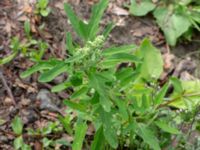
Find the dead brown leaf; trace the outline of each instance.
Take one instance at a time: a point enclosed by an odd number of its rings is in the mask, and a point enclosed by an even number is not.
[[[29,85],[24,83],[19,79],[18,78],[16,79],[15,80],[14,86],[17,86],[21,88],[26,89],[28,93],[36,93],[38,90],[36,86],[36,84]]]
[[[129,14],[129,12],[127,10],[117,6],[118,5],[113,5],[113,7],[111,9],[111,13],[112,13],[119,16],[128,16]]]
[[[172,69],[174,66],[173,62],[175,58],[175,56],[173,54],[167,53],[163,55],[164,65],[164,69],[167,70]]]

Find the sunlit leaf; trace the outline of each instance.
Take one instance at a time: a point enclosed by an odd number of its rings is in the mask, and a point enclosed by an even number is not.
[[[140,50],[139,53],[140,57],[144,58],[143,59],[143,62],[141,68],[141,77],[147,80],[151,79],[152,78],[158,79],[163,71],[163,60],[161,54],[158,49],[157,49],[153,46],[149,40],[145,39],[142,43],[139,49]]]
[[[177,12],[172,12],[167,8],[162,7],[158,7],[154,12],[154,15],[156,19],[159,26],[160,26],[164,33],[165,37],[167,41],[170,45],[175,46],[176,43],[178,38],[184,33],[188,30],[191,25],[190,20],[189,22],[188,18],[181,14]]]

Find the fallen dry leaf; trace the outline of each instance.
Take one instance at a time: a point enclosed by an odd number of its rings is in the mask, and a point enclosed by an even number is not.
[[[194,72],[196,68],[196,64],[190,57],[186,57],[188,58],[182,60],[177,64],[174,72],[173,75],[177,77],[181,75],[182,72],[187,71],[190,73],[194,73]]]
[[[29,13],[29,14],[33,13],[33,8],[29,5],[25,5],[22,10],[24,13]]]
[[[14,86],[17,86],[21,88],[26,89],[28,93],[36,93],[38,91],[36,85],[35,84],[29,85],[24,83],[19,79],[18,78],[16,79],[15,80]]]
[[[115,5],[113,5],[113,7],[111,9],[111,13],[112,13],[119,16],[128,16],[129,14],[129,12],[125,9],[122,8]]]
[[[3,102],[4,102],[4,105],[8,106],[13,104],[13,100],[9,97],[6,97]]]
[[[168,70],[174,67],[173,60],[174,62],[175,56],[173,54],[167,53],[163,55],[164,65],[164,69],[167,70]]]
[[[186,81],[196,80],[195,77],[190,74],[186,71],[183,71],[180,75],[180,79]]]

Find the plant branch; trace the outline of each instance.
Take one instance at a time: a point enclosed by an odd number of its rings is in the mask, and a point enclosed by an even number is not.
[[[0,78],[2,81],[3,85],[5,88],[7,92],[7,93],[11,99],[14,105],[16,105],[16,103],[14,97],[10,88],[9,87],[3,74],[3,70],[0,66]]]

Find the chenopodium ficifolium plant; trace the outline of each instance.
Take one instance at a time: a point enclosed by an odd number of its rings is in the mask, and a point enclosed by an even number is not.
[[[35,13],[42,16],[43,17],[47,17],[51,11],[50,7],[48,7],[49,1],[50,0],[37,0]]]
[[[14,58],[18,56],[18,54],[24,56],[22,57],[27,57],[31,59],[31,60],[36,62],[41,60],[43,56],[44,53],[48,47],[47,43],[44,42],[40,40],[34,40],[31,34],[31,29],[30,20],[29,22],[28,20],[24,22],[24,29],[26,37],[25,40],[21,41],[20,40],[18,37],[13,37],[10,44],[11,53],[0,60],[0,65],[3,65],[8,63],[14,59]]]
[[[18,149],[25,150],[31,150],[31,147],[24,142],[23,135],[22,136],[23,132],[23,126],[24,126],[20,117],[16,116],[13,120],[11,124],[12,129],[13,131],[18,137],[15,138],[14,143],[14,145],[13,143],[15,149],[18,150]]]
[[[84,141],[88,127],[87,123],[91,123],[94,127],[96,131],[91,146],[91,150],[104,149],[108,147],[115,149],[122,147],[138,148],[159,150],[169,144],[173,136],[182,133],[177,128],[178,124],[176,124],[174,112],[169,110],[168,106],[187,109],[195,106],[199,100],[196,96],[193,100],[195,94],[194,89],[187,94],[187,85],[184,85],[181,81],[176,78],[172,78],[161,88],[157,81],[163,71],[163,62],[161,54],[151,43],[147,38],[142,42],[140,47],[133,45],[114,46],[109,48],[102,48],[105,41],[112,26],[110,25],[104,30],[102,35],[96,35],[99,31],[99,23],[105,9],[108,4],[108,0],[102,0],[93,7],[91,18],[87,24],[76,16],[69,5],[65,3],[65,9],[68,17],[73,27],[82,41],[81,45],[74,43],[70,33],[66,33],[66,46],[69,54],[65,60],[56,59],[42,60],[21,74],[21,77],[24,78],[36,72],[40,72],[39,82],[49,82],[63,73],[67,73],[68,76],[66,81],[52,88],[52,92],[57,92],[65,90],[66,92],[73,91],[69,98],[63,102],[73,111],[76,111],[76,122],[74,125],[74,132],[70,128],[71,125],[67,124],[66,128],[66,132],[75,134],[72,146],[72,150],[81,150],[84,145]],[[166,98],[166,93],[171,85],[175,88],[174,93]],[[183,102],[187,98],[187,105]],[[126,64],[125,67],[121,66],[122,63]]]
[[[57,121],[53,122],[49,122],[47,126],[42,128],[37,128],[39,129],[34,130],[31,128],[24,128],[24,125],[20,117],[16,116],[15,117],[12,121],[11,126],[13,131],[15,135],[16,136],[14,140],[13,145],[15,149],[16,150],[30,150],[32,149],[30,145],[26,144],[29,142],[25,137],[23,134],[23,130],[25,132],[27,131],[26,135],[27,135],[30,137],[44,137],[40,139],[43,144],[43,148],[49,148],[56,145],[60,144],[65,145],[70,145],[70,143],[68,143],[65,141],[64,141],[61,139],[52,140],[48,139],[48,135],[51,134],[55,134],[61,132],[62,132],[63,129],[61,125],[60,127],[60,122]]]
[[[200,20],[199,16],[200,14],[199,3],[196,1],[195,3],[193,0],[189,0],[183,1],[185,0],[175,1],[160,1],[156,2],[156,3],[151,0],[142,0],[139,2],[136,0],[131,0],[131,4],[129,7],[130,13],[131,13],[136,16],[143,16],[152,11],[153,11],[153,14],[156,19],[157,23],[160,27],[164,33],[167,43],[172,46],[175,46],[176,43],[178,38],[185,35],[186,38],[190,39],[192,34],[192,29],[195,28],[200,31]]]

